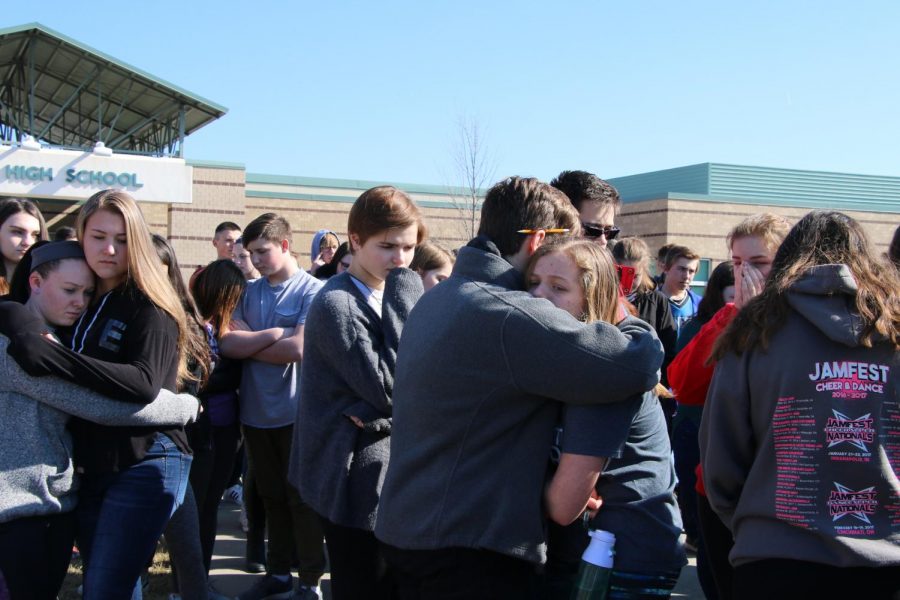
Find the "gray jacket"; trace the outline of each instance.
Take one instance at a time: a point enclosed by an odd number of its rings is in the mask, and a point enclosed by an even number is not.
[[[314,300],[307,319],[300,382],[300,398],[295,425],[289,479],[298,489],[303,499],[319,514],[336,524],[372,531],[374,526],[380,493],[389,458],[391,425],[393,377],[401,330],[411,308],[423,293],[421,278],[409,269],[393,269],[386,280],[381,317],[370,307],[348,273],[330,278]],[[366,425],[361,429],[350,420],[351,415]]]
[[[380,540],[403,549],[482,548],[535,562],[544,562],[545,550],[542,490],[560,402],[579,404],[621,401],[650,389],[657,383],[664,349],[648,324],[629,317],[620,328],[606,323],[584,324],[545,300],[536,298],[523,291],[521,275],[501,256],[492,242],[478,237],[460,251],[452,276],[425,295],[414,308],[404,329],[395,376],[391,457],[375,531]]]
[[[52,376],[33,377],[25,373],[7,353],[9,338],[0,335],[0,522],[26,517],[68,512],[75,507],[77,486],[72,460],[72,439],[65,426],[72,415],[106,425],[186,425],[197,415],[198,403],[194,397],[162,390],[155,402],[145,405],[115,401],[74,384]]]

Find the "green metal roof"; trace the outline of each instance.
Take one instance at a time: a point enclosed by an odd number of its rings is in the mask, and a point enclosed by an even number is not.
[[[195,167],[231,170],[245,170],[245,164],[243,163],[223,161],[217,161],[197,159],[186,159],[185,161],[187,165]]]
[[[900,213],[900,177],[894,177],[710,163],[703,163],[683,167],[608,179],[618,190],[624,202],[635,202],[653,199],[677,199],[808,208],[821,208]]]
[[[0,29],[0,135],[9,140],[27,133],[54,146],[90,148],[98,139],[115,150],[155,154],[178,154],[184,137],[225,114],[226,108],[37,23]]]
[[[254,173],[246,173],[246,181],[248,185],[257,184],[268,184],[355,190],[361,192],[373,187],[389,185],[410,193],[444,196],[468,196],[468,190],[461,188],[455,188],[447,186],[363,180],[340,179],[277,175]],[[477,197],[483,198],[488,190],[480,189]]]
[[[357,199],[359,195],[340,195],[307,193],[262,191],[250,189],[246,189],[244,197],[251,198],[299,200],[353,204]],[[459,209],[460,205],[447,201],[439,201],[424,199],[415,199],[417,205],[430,208],[452,208]]]

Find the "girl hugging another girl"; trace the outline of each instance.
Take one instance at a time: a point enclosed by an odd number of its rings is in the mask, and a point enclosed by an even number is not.
[[[675,477],[664,415],[652,391],[619,403],[590,406],[565,406],[552,457],[559,461],[545,492],[545,504],[552,523],[548,535],[548,557],[542,591],[547,598],[569,598],[582,553],[590,541],[585,527],[610,531],[616,536],[614,565],[609,598],[641,598],[651,590],[654,598],[668,598],[687,559],[679,542],[681,523],[674,495]],[[526,283],[532,295],[545,298],[581,321],[619,322],[625,317],[619,301],[617,275],[609,252],[589,241],[571,239],[537,249],[526,271]]]

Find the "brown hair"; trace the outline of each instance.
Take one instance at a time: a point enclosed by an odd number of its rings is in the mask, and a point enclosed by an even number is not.
[[[651,291],[657,287],[649,272],[650,251],[646,243],[638,237],[627,237],[620,240],[612,249],[612,255],[616,262],[620,263],[624,261],[632,263],[636,266],[636,276],[639,277],[639,283],[635,293],[642,294]]]
[[[241,235],[241,239],[245,248],[252,242],[258,239],[262,239],[275,244],[279,244],[286,239],[292,245],[291,228],[289,222],[283,217],[275,213],[265,213],[255,218],[246,228]]]
[[[247,283],[239,267],[232,261],[228,259],[221,259],[211,263],[197,275],[193,282],[192,291],[198,310],[203,318],[211,323],[219,336],[228,327],[233,313],[237,307]]]
[[[417,272],[426,272],[447,265],[451,265],[455,264],[455,257],[448,251],[442,247],[432,242],[424,242],[416,248],[414,256],[409,268]]]
[[[685,246],[673,245],[666,254],[665,264],[667,270],[679,259],[684,258],[692,261],[701,259],[700,257],[696,252]]]
[[[540,246],[531,257],[525,272],[526,282],[530,279],[537,261],[542,257],[554,253],[563,253],[570,257],[576,265],[580,274],[580,282],[584,296],[585,309],[582,320],[586,322],[601,321],[614,324],[618,321],[619,291],[615,265],[609,252],[590,240],[567,238],[563,238]]]
[[[241,230],[240,226],[233,222],[229,221],[226,221],[221,223],[216,227],[214,232],[214,236],[216,236],[220,233],[226,231],[235,231],[240,232]]]
[[[36,218],[39,222],[40,234],[40,240],[49,240],[46,224],[41,212],[35,203],[27,199],[13,198],[4,198],[0,200],[0,227],[9,218],[14,215],[20,213],[26,213]],[[8,280],[12,278],[13,273],[6,273],[5,261],[0,256],[0,294],[6,294],[9,290]]]
[[[93,214],[100,210],[105,210],[122,216],[125,224],[126,237],[128,252],[128,266],[127,281],[134,284],[154,305],[169,315],[175,322],[179,331],[177,343],[179,355],[179,362],[177,378],[179,386],[187,381],[197,381],[188,368],[187,339],[190,334],[186,315],[180,299],[161,264],[152,241],[149,228],[137,204],[129,194],[120,190],[105,190],[92,195],[79,212],[76,225],[79,239],[83,241],[87,222]]]
[[[591,173],[579,170],[571,171],[567,170],[562,172],[550,182],[550,185],[564,193],[576,209],[580,210],[583,203],[587,201],[592,201],[604,206],[612,206],[617,214],[621,206],[621,199],[617,189],[606,181]]]
[[[360,244],[364,244],[369,238],[382,231],[399,228],[405,228],[413,225],[417,225],[417,245],[426,239],[427,233],[420,210],[407,193],[392,186],[378,186],[365,191],[357,199],[351,208],[348,218],[348,236],[355,234],[358,238]],[[353,249],[351,243],[351,254]]]
[[[726,246],[730,250],[733,242],[737,239],[748,237],[757,237],[761,238],[769,251],[774,255],[792,227],[787,219],[774,213],[767,212],[752,215],[744,219],[733,228],[726,236]]]
[[[185,340],[186,352],[192,362],[191,366],[193,371],[199,374],[199,384],[201,388],[206,385],[210,374],[210,353],[203,321],[199,314],[193,299],[184,283],[180,267],[174,249],[164,236],[157,234],[153,234],[152,239],[160,261],[165,267],[168,278],[180,299],[186,315],[188,324],[187,335]]]
[[[660,247],[657,253],[657,262],[665,262],[666,257],[670,249],[677,244],[671,243],[667,243]]]
[[[319,241],[318,248],[320,252],[326,247],[325,244],[329,241],[329,237],[333,239],[335,252],[341,243],[338,237],[335,233],[329,231],[323,235]]]
[[[729,260],[721,263],[715,267],[708,280],[705,289],[703,297],[700,302],[697,309],[696,317],[700,323],[704,323],[710,320],[725,304],[724,292],[725,288],[735,285],[734,269],[733,262]]]
[[[563,192],[534,178],[510,177],[499,182],[490,188],[482,205],[481,216],[478,234],[488,237],[504,256],[514,255],[519,251],[524,240],[523,235],[516,232],[523,229],[549,229],[556,228],[569,229],[569,235],[580,235],[581,231],[579,215]]]
[[[900,286],[900,278],[897,271],[875,257],[868,238],[859,223],[845,214],[834,211],[813,211],[806,215],[791,229],[775,255],[769,277],[761,294],[751,300],[738,314],[714,346],[711,359],[718,360],[730,352],[738,354],[760,347],[765,350],[772,336],[783,324],[790,310],[786,295],[791,287],[813,267],[828,264],[843,264],[848,267],[858,287],[854,304],[863,328],[860,338],[860,345],[870,348],[878,336],[885,338],[896,350],[900,348],[900,296],[896,293]]]

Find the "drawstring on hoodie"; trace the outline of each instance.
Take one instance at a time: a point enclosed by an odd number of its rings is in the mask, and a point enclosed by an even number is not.
[[[98,308],[90,322],[82,335],[80,347],[77,350],[75,347],[79,329],[87,313],[84,313],[79,319],[73,335],[71,349],[80,354],[83,350],[87,334],[95,323],[105,304],[113,290],[112,290],[104,295]]]

